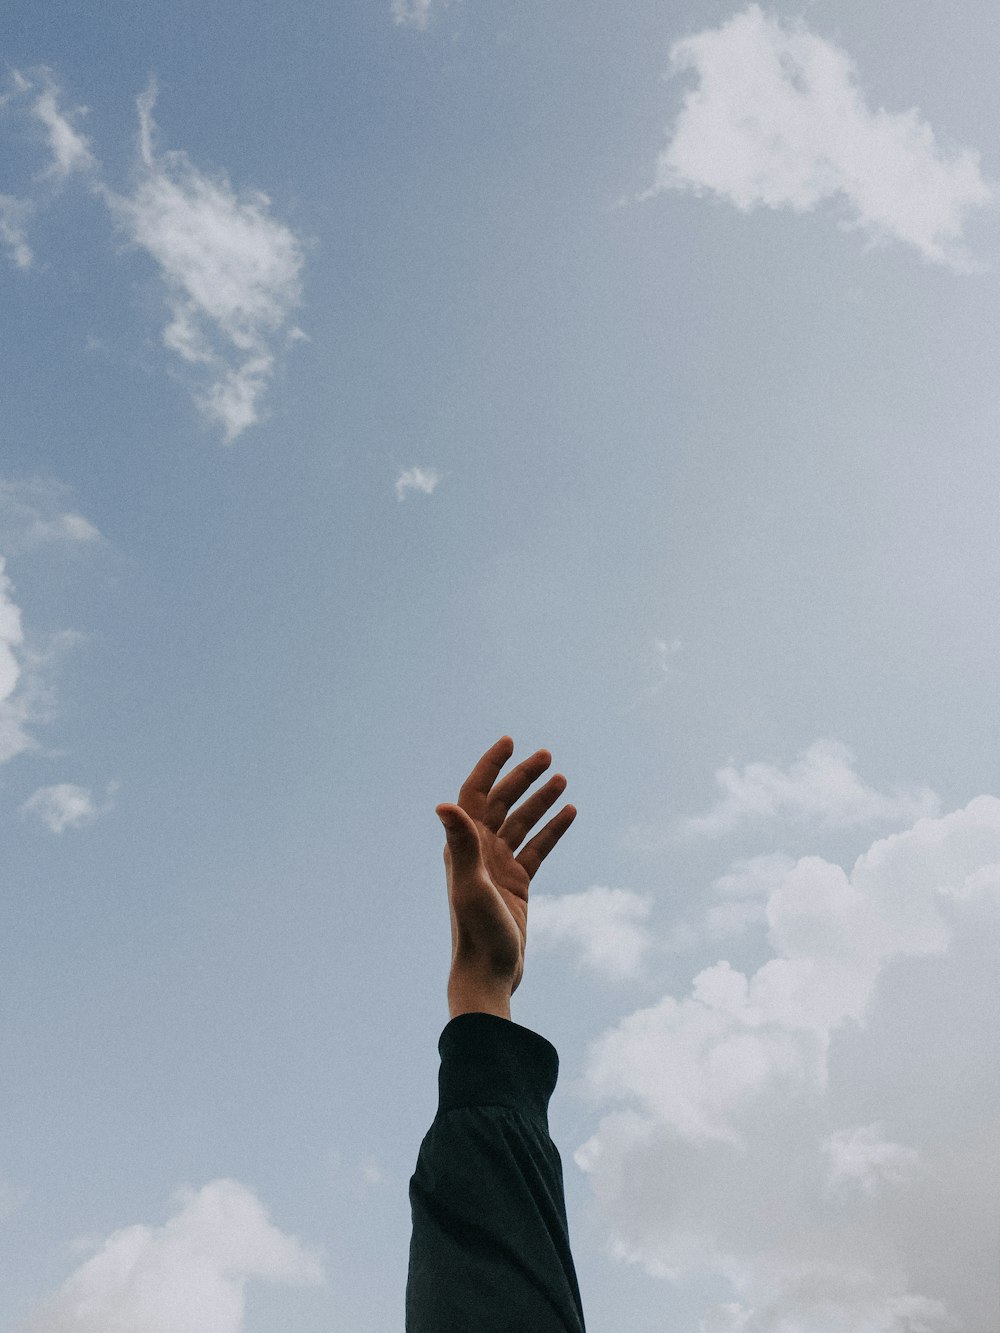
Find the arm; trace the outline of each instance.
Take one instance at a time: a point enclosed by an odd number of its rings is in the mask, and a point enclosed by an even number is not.
[[[566,780],[558,774],[512,812],[511,807],[552,762],[548,751],[539,751],[498,782],[499,771],[510,757],[514,743],[505,736],[483,756],[460,791],[458,803],[436,807],[447,834],[445,855],[452,933],[452,960],[448,986],[450,1021],[440,1035],[439,1110],[422,1144],[409,1188],[413,1224],[406,1295],[406,1333],[584,1333],[583,1312],[569,1242],[560,1156],[548,1133],[547,1108],[558,1074],[558,1052],[543,1036],[510,1021],[510,998],[523,976],[529,882],[576,814],[567,805],[518,852],[523,839],[564,790]]]

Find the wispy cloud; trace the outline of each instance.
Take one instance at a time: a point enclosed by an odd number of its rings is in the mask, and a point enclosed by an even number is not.
[[[80,636],[75,630],[65,630],[40,639],[36,634],[29,643],[23,625],[21,608],[15,600],[15,588],[6,568],[6,554],[24,554],[43,543],[60,542],[92,544],[102,540],[99,531],[82,515],[65,507],[69,489],[54,481],[36,478],[21,480],[0,480],[0,553],[0,624],[0,765],[40,746],[28,729],[31,723],[44,721],[52,714],[52,690],[47,676],[62,651],[76,643]]]
[[[261,400],[275,370],[278,341],[287,344],[307,336],[299,328],[288,325],[289,314],[301,299],[302,244],[293,231],[270,214],[271,200],[261,191],[236,192],[224,173],[209,174],[199,169],[182,150],[156,152],[153,113],[156,95],[154,84],[137,99],[139,122],[139,158],[132,190],[121,195],[102,181],[100,165],[88,141],[74,123],[87,109],[61,110],[63,94],[50,70],[43,68],[25,74],[15,70],[0,105],[42,125],[49,158],[27,195],[0,194],[0,242],[17,268],[30,269],[34,259],[26,228],[30,218],[72,174],[83,173],[90,189],[104,201],[120,229],[155,260],[167,289],[169,320],[163,332],[164,345],[179,357],[195,380],[194,396],[205,417],[221,426],[227,444],[260,419]]]
[[[50,71],[43,66],[26,73],[13,69],[7,79],[6,90],[0,97],[0,111],[40,123],[43,128],[48,157],[46,164],[35,174],[29,193],[24,195],[0,194],[0,242],[16,267],[25,270],[33,267],[34,257],[27,235],[27,225],[31,218],[55,196],[66,179],[75,172],[92,173],[98,165],[87,140],[76,128],[72,121],[87,112],[82,106],[66,113],[60,107],[61,93]]]
[[[75,784],[61,783],[38,788],[20,807],[22,814],[35,816],[55,834],[61,834],[66,828],[79,828],[90,824],[113,809],[113,798],[117,783],[108,784],[104,801],[96,801],[91,790]]]
[[[779,816],[796,820],[813,819],[825,827],[840,827],[871,823],[907,823],[919,817],[938,814],[941,801],[929,788],[883,793],[864,783],[853,768],[854,755],[849,748],[836,740],[820,739],[810,745],[786,771],[771,763],[750,763],[741,771],[731,764],[717,770],[714,779],[725,794],[707,814],[683,819],[675,826],[679,836],[717,836],[728,833],[745,822],[768,820]]]
[[[33,253],[27,239],[27,223],[34,211],[34,205],[28,200],[21,199],[8,195],[0,194],[0,242],[7,250],[9,257],[16,267],[26,269],[33,265]]]
[[[391,15],[396,25],[413,27],[419,30],[425,30],[428,26],[433,12],[447,4],[450,0],[392,0],[391,9]]]
[[[994,188],[981,174],[979,153],[972,148],[944,148],[916,109],[899,112],[871,108],[859,86],[852,57],[834,43],[809,31],[802,20],[785,22],[754,4],[716,28],[706,29],[677,41],[671,49],[672,72],[697,76],[658,160],[655,184],[647,196],[669,188],[713,191],[743,210],[762,206],[808,212],[827,199],[847,203],[848,216],[841,225],[862,228],[873,241],[893,238],[914,246],[926,259],[965,271],[976,267],[961,241],[968,213],[994,200]]]
[[[322,1283],[323,1274],[319,1258],[305,1249],[298,1239],[274,1227],[254,1193],[237,1181],[222,1179],[211,1182],[198,1191],[181,1190],[177,1210],[162,1227],[135,1224],[115,1232],[76,1270],[29,1324],[27,1333],[108,1333],[112,1330],[161,1333],[242,1333],[245,1329],[245,1287],[251,1278],[296,1285]]]
[[[32,105],[32,114],[45,128],[52,161],[43,174],[64,178],[74,171],[89,171],[96,167],[97,163],[90,149],[90,141],[76,129],[70,118],[86,114],[86,108],[80,107],[68,115],[61,111],[59,105],[59,90],[50,76],[46,76],[44,87]]]
[[[0,764],[7,762],[24,751],[35,747],[36,743],[25,728],[31,714],[29,693],[21,688],[23,671],[19,652],[24,639],[20,607],[13,600],[13,589],[11,581],[5,572],[6,561],[0,556]]]
[[[52,479],[34,477],[16,480],[0,478],[0,546],[7,555],[24,552],[51,542],[93,544],[101,542],[102,538],[97,528],[81,514],[66,507],[69,493],[68,488]]]
[[[994,1141],[1000,1112],[994,1082],[995,953],[1000,939],[1000,799],[985,794],[945,816],[918,818],[911,828],[874,842],[848,872],[820,857],[735,867],[731,890],[753,897],[764,887],[769,959],[745,973],[723,959],[697,972],[685,997],[669,996],[624,1018],[591,1044],[577,1092],[592,1102],[615,1104],[574,1158],[592,1181],[617,1259],[640,1264],[652,1276],[679,1282],[710,1273],[728,1279],[734,1297],[706,1313],[701,1329],[773,1333],[951,1333],[996,1325],[994,1241],[1000,1172]],[[877,1101],[880,1121],[865,1115]]]
[[[155,152],[155,127],[152,116],[156,89],[152,87],[138,98],[140,158],[135,188],[124,197],[108,189],[101,190],[116,219],[133,243],[146,251],[157,263],[167,289],[170,320],[163,333],[164,344],[194,370],[200,370],[207,383],[196,395],[203,414],[221,425],[227,444],[260,419],[260,400],[276,365],[273,341],[282,331],[291,311],[301,298],[302,245],[291,229],[270,215],[270,199],[258,190],[238,195],[222,172],[212,178],[195,166],[184,151]],[[293,340],[300,331],[288,327],[285,336]]]
[[[431,494],[441,480],[441,476],[433,469],[414,466],[401,472],[395,483],[395,491],[397,500],[401,501],[405,499],[406,491],[411,490]]]

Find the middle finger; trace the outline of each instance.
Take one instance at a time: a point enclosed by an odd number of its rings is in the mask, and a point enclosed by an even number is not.
[[[541,749],[522,762],[494,786],[489,795],[486,811],[483,822],[494,831],[498,830],[512,805],[542,773],[550,765],[552,758],[551,753],[546,749]]]
[[[511,851],[515,851],[528,832],[555,802],[566,787],[567,781],[564,775],[557,773],[538,791],[533,794],[508,816],[498,831],[498,836],[510,846]]]

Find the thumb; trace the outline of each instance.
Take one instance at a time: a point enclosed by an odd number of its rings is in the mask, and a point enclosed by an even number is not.
[[[457,871],[469,871],[477,864],[480,854],[479,839],[473,821],[461,808],[452,804],[446,803],[436,806],[436,812],[446,831],[447,843],[452,859],[453,869]]]

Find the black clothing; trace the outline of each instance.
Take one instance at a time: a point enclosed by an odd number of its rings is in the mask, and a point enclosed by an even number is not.
[[[544,1037],[509,1020],[482,1013],[466,1013],[451,1020],[440,1035],[439,1109],[422,1143],[409,1189],[413,1225],[406,1296],[406,1333],[585,1333],[582,1306],[569,1241],[560,1156],[548,1133],[547,1108],[558,1077],[558,1053]]]

